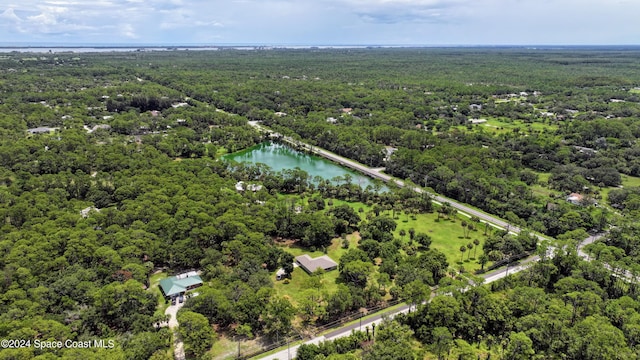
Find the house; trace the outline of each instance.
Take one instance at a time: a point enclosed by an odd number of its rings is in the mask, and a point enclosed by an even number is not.
[[[488,121],[485,119],[469,119],[468,121],[472,124],[480,124],[485,123]]]
[[[571,193],[566,199],[566,201],[574,205],[582,205],[583,203],[584,197],[582,194],[576,193]]]
[[[263,187],[262,185],[256,184],[246,184],[245,186],[245,182],[241,181],[239,181],[235,186],[236,190],[242,192],[246,189],[247,190],[249,190],[253,192],[260,191]]]
[[[472,104],[468,106],[471,111],[478,111],[482,110],[482,105],[476,104]]]
[[[60,129],[56,127],[37,127],[35,128],[31,128],[26,130],[31,134],[38,134],[49,133],[53,131]]]
[[[101,210],[93,206],[91,206],[81,210],[80,213],[83,218],[87,218],[92,211],[98,212]]]
[[[385,146],[384,152],[385,156],[384,159],[385,161],[389,161],[391,157],[398,149],[394,147],[390,146]]]
[[[351,108],[342,108],[341,111],[346,114],[351,114],[351,113],[353,109]]]
[[[329,123],[336,124],[338,120],[336,118],[332,117],[329,117],[325,120]]]
[[[321,256],[314,259],[309,256],[310,255],[305,254],[295,258],[297,264],[305,271],[310,274],[320,268],[325,271],[329,271],[333,270],[337,268],[338,264],[326,255]]]
[[[175,298],[182,294],[185,294],[186,292],[196,288],[202,286],[203,282],[199,275],[194,271],[185,273],[171,277],[160,280],[159,285],[161,290],[163,294],[166,298]]]
[[[287,116],[287,113],[283,112],[275,112],[274,115],[280,117]]]

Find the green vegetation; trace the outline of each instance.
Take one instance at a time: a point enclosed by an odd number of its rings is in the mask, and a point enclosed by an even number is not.
[[[172,331],[162,326],[168,304],[156,286],[161,277],[197,269],[205,283],[177,315],[187,357],[234,356],[238,340],[244,349],[315,331],[318,327],[399,299],[417,305],[417,311],[345,339],[302,348],[298,358],[488,358],[634,359],[640,354],[638,265],[640,258],[640,99],[637,49],[461,49],[339,49],[191,52],[60,53],[54,58],[11,52],[0,57],[0,272],[0,338],[57,340],[114,339],[114,349],[0,349],[0,358],[66,358],[165,359],[173,347]],[[435,205],[429,196],[375,181],[363,190],[351,174],[328,179],[291,167],[277,172],[265,165],[234,162],[221,157],[273,139],[247,123],[255,120],[279,133],[357,161],[499,217],[525,230],[516,236],[457,213],[450,203]],[[472,286],[467,273],[537,253],[543,258],[527,269],[487,286]],[[311,276],[293,265],[295,255],[319,256],[325,253],[339,264],[338,269]],[[584,248],[592,261],[583,261],[575,247],[591,231],[608,231],[600,240]],[[530,231],[557,238],[548,257]],[[286,278],[276,282],[274,273],[282,267]],[[487,119],[486,123],[472,125],[468,119]]]

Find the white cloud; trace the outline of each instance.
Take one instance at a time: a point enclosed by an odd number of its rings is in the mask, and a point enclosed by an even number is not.
[[[18,34],[21,41],[56,41],[60,35],[77,42],[97,42],[186,43],[204,41],[235,43],[270,43],[275,44],[298,43],[329,44],[349,43],[456,44],[544,43],[635,42],[640,38],[640,28],[632,26],[635,22],[634,15],[640,12],[640,1],[630,0],[231,0],[98,0],[89,2],[84,0],[19,0],[0,0],[0,32]]]

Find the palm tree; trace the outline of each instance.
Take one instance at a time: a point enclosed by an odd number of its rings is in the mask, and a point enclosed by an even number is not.
[[[470,256],[471,250],[474,246],[473,243],[468,243],[466,246],[469,251],[468,252],[468,260],[470,260]]]
[[[463,255],[464,253],[467,249],[467,247],[463,245],[464,246],[461,246],[459,250],[460,250],[461,254],[461,262],[463,262]]]
[[[474,246],[475,244],[474,253],[474,258],[476,257],[477,247],[479,246],[480,242],[478,239],[474,239],[473,242]]]

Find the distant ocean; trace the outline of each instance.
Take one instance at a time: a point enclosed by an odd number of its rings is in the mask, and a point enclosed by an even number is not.
[[[640,45],[347,45],[295,45],[225,44],[216,45],[182,44],[178,45],[138,44],[43,44],[37,43],[21,44],[5,42],[0,42],[0,53],[20,52],[27,53],[86,53],[109,52],[133,52],[156,51],[210,51],[227,49],[244,50],[300,49],[346,49],[391,48],[465,48],[488,49],[507,49],[546,50],[589,50],[612,51],[635,51],[640,50]]]

